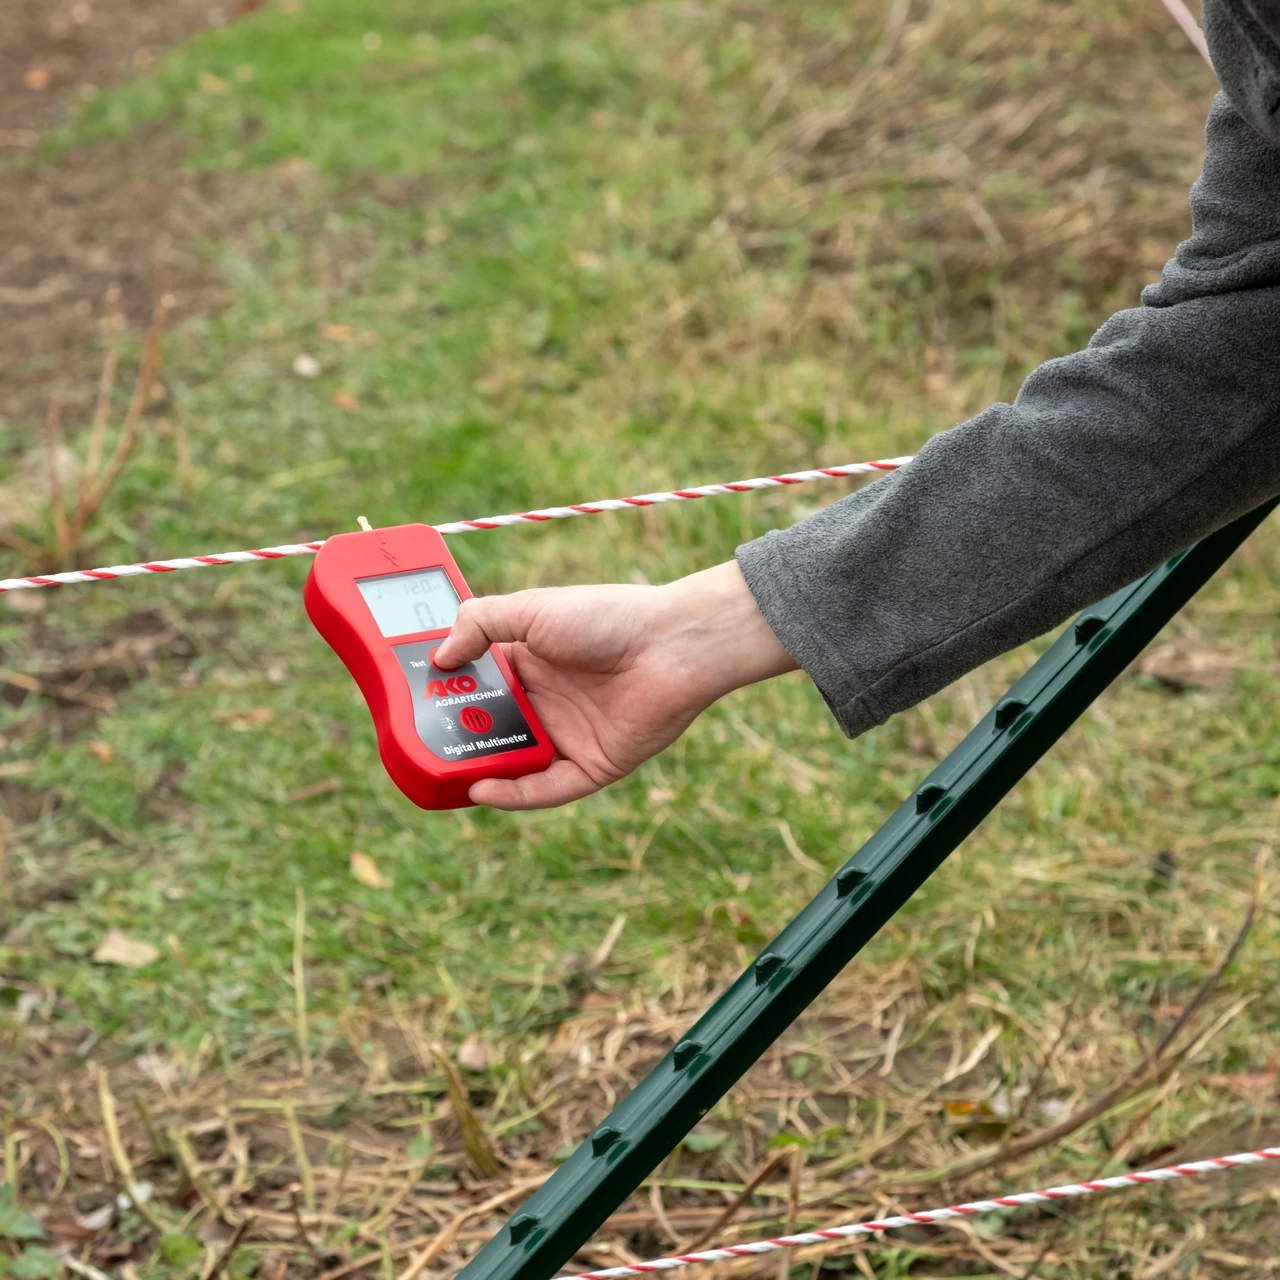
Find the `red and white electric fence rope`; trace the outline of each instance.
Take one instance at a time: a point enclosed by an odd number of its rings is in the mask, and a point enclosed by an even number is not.
[[[893,471],[913,460],[911,455],[709,485],[575,504],[434,525],[435,530],[447,535],[655,505],[796,484],[823,479]],[[30,576],[0,580],[0,592],[39,587],[85,583],[219,565],[236,564],[315,554],[323,544],[323,540],[255,549]]]
[[[605,1280],[653,1273],[697,1264],[718,1262],[802,1246],[820,1244],[894,1229],[972,1217],[1014,1207],[1049,1203],[1091,1195],[1102,1191],[1136,1187],[1280,1159],[1280,1146],[1129,1174],[1010,1195],[850,1225],[836,1227],[712,1249],[695,1253],[573,1275],[565,1280]]]

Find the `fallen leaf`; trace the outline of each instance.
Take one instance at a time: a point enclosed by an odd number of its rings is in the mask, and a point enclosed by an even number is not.
[[[114,756],[112,747],[109,743],[102,741],[92,741],[87,744],[86,750],[101,763],[108,764],[113,762]]]
[[[48,64],[40,64],[28,70],[24,77],[25,86],[34,91],[42,91],[50,86],[52,79],[52,70]]]
[[[321,334],[326,340],[343,343],[351,342],[355,334],[352,326],[344,324],[323,324]]]
[[[135,1058],[135,1064],[144,1076],[154,1081],[167,1093],[181,1080],[182,1070],[160,1055],[151,1053],[142,1053]],[[172,946],[176,940],[171,936],[169,941]]]
[[[943,1101],[943,1111],[946,1122],[954,1128],[974,1136],[998,1137],[1008,1125],[1009,1117],[1001,1115],[987,1103],[962,1100]]]
[[[457,1053],[458,1064],[473,1071],[486,1071],[492,1066],[495,1054],[491,1043],[473,1034],[466,1038]]]
[[[216,723],[225,724],[236,731],[245,731],[262,726],[274,720],[275,712],[271,708],[257,707],[242,711],[232,710],[215,710],[212,718]]]
[[[43,1225],[48,1234],[60,1241],[83,1241],[91,1239],[98,1233],[94,1230],[83,1226],[80,1221],[70,1221],[49,1218],[45,1220]],[[113,1217],[115,1212],[114,1206],[110,1206]]]
[[[150,964],[160,958],[160,951],[150,943],[129,937],[117,928],[108,931],[93,953],[92,959],[98,963],[119,965],[128,968],[140,968]]]
[[[332,399],[336,407],[346,412],[357,412],[360,407],[358,399],[346,389],[338,388],[333,392]]]
[[[360,851],[353,851],[350,855],[350,867],[353,875],[361,883],[373,888],[386,888],[388,883],[370,856]]]
[[[656,807],[669,803],[675,798],[675,792],[669,788],[655,787],[649,787],[647,794],[647,798],[650,805]]]
[[[428,244],[433,245],[438,245],[443,243],[448,240],[451,234],[450,228],[440,225],[434,225],[427,228],[425,232],[425,238]]]
[[[201,72],[198,77],[199,87],[203,92],[214,95],[223,95],[227,93],[230,87],[228,82],[220,77],[209,72]]]
[[[321,374],[321,366],[318,360],[306,353],[300,353],[295,357],[292,367],[296,376],[307,378],[315,378]]]
[[[95,1234],[110,1225],[115,1218],[116,1208],[114,1204],[109,1201],[97,1209],[82,1215],[77,1214],[77,1223],[83,1230]]]

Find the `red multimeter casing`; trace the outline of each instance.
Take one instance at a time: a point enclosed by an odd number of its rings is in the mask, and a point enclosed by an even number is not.
[[[439,533],[427,525],[415,524],[331,536],[320,548],[306,583],[303,600],[310,619],[356,680],[372,714],[381,757],[390,777],[407,797],[425,810],[454,809],[469,806],[468,788],[482,778],[514,778],[548,769],[555,751],[499,645],[493,645],[486,655],[453,671],[437,670],[430,658],[450,629],[459,603],[473,596]]]

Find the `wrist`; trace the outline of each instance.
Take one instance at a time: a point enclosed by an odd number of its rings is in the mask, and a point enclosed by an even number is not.
[[[735,560],[727,562],[670,583],[660,589],[665,595],[664,623],[679,655],[679,661],[694,696],[707,705],[732,690],[797,669],[798,665],[778,640],[761,611]]]

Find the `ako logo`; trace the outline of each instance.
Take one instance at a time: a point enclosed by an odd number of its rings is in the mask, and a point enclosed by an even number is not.
[[[443,680],[432,680],[427,683],[424,697],[431,698],[474,693],[477,688],[477,682],[472,676],[462,675]]]

